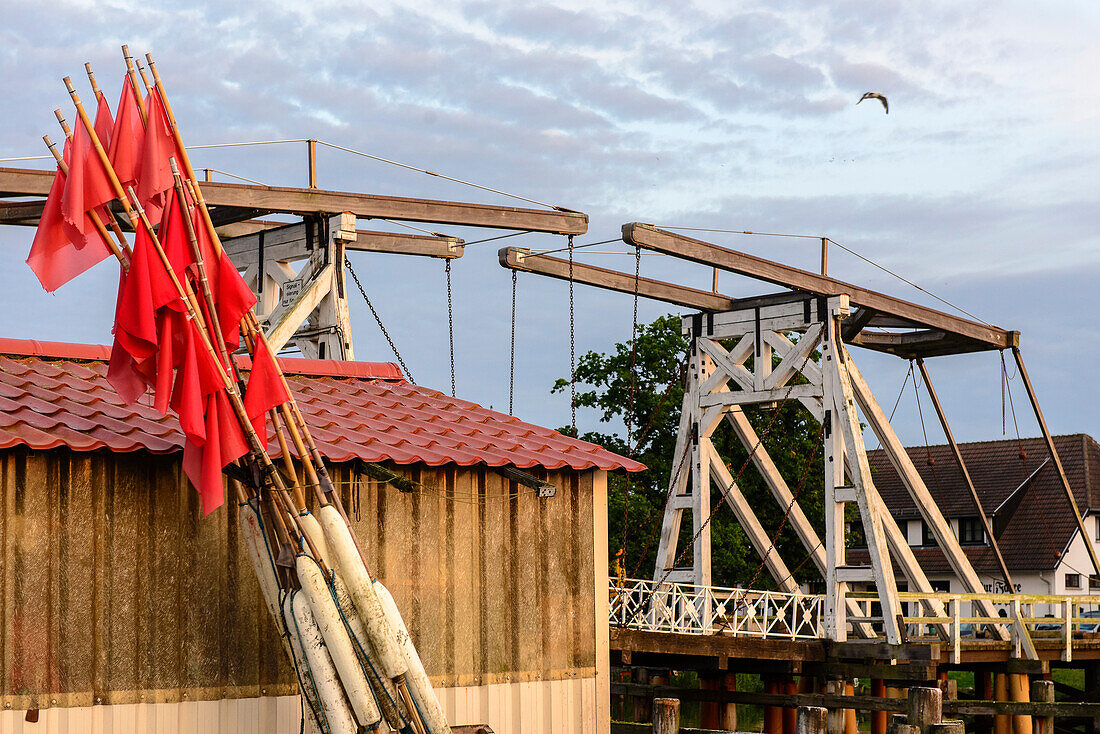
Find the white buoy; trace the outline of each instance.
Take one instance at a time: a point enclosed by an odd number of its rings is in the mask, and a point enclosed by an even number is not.
[[[289,594],[283,597],[282,608],[282,614],[289,632],[286,636],[289,642],[302,696],[308,705],[304,707],[305,730],[311,734],[322,734],[323,730],[319,718],[325,716],[310,673],[309,662],[298,634],[293,615],[292,602]]]
[[[346,586],[365,628],[382,673],[391,680],[405,673],[408,667],[405,657],[396,640],[395,633],[386,617],[371,580],[356,549],[350,530],[334,506],[326,505],[320,509],[318,518],[324,530],[328,551],[338,575]]]
[[[280,591],[267,541],[264,536],[256,510],[250,504],[241,504],[238,513],[241,536],[251,561],[265,601],[283,645],[288,658],[292,658],[292,652],[287,639],[280,611]]]
[[[298,514],[298,521],[320,556],[317,560],[321,561],[327,566],[331,566],[322,529],[315,516],[307,510]]]
[[[293,620],[291,634],[300,643],[308,664],[308,672],[316,689],[322,712],[331,734],[356,734],[359,728],[343,689],[336,669],[324,643],[323,635],[317,625],[305,595],[295,590],[286,600],[288,621]]]
[[[387,724],[395,731],[401,729],[403,722],[398,707],[399,696],[391,680],[382,677],[379,671],[377,659],[350,595],[338,575],[333,583],[338,604],[347,621],[352,634],[359,644],[356,649],[363,661],[364,670],[376,701]]]
[[[435,693],[396,604],[391,594],[381,582],[374,580],[373,585],[387,619],[391,626],[396,632],[397,641],[401,648],[407,664],[406,682],[410,693],[428,729],[429,734],[451,734],[451,730],[447,722]]]
[[[354,648],[323,574],[316,562],[306,555],[299,555],[296,559],[296,569],[302,592],[306,597],[315,620],[337,671],[347,697],[360,724],[368,729],[378,724],[381,719],[381,715],[368,682],[356,656]]]

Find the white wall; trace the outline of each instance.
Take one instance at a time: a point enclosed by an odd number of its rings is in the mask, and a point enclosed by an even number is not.
[[[25,711],[10,710],[0,711],[0,734],[298,734],[300,724],[300,702],[297,696],[165,703],[104,705],[91,707],[44,709],[37,723],[25,723]],[[488,724],[496,734],[597,734],[597,685],[594,677],[550,681],[534,681],[436,689],[449,722],[453,724]]]

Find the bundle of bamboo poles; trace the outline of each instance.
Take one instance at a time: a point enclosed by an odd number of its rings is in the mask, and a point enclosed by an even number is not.
[[[278,468],[267,451],[267,437],[258,435],[247,415],[238,385],[244,384],[227,350],[190,212],[196,207],[218,258],[224,254],[152,55],[145,54],[150,77],[122,46],[130,83],[138,90],[138,75],[147,93],[158,92],[182,160],[172,161],[175,189],[198,273],[201,294],[174,269],[132,188],[124,191],[69,76],[64,80],[82,124],[132,226],[146,232],[201,338],[206,357],[218,365],[225,393],[249,445],[249,454],[240,461],[240,476],[250,478],[235,485],[240,505],[241,535],[249,553],[267,605],[298,676],[306,707],[306,724],[310,730],[335,734],[378,730],[383,722],[403,734],[451,734],[444,714],[391,594],[370,572],[322,458],[285,377],[275,360],[276,371],[289,399],[269,412],[280,451],[282,468]],[[113,217],[99,217],[93,210],[89,218],[125,271],[132,250]],[[239,326],[250,355],[267,343],[253,310],[247,313]],[[312,489],[319,507],[316,517],[307,508],[306,489]],[[65,174],[65,162],[48,135],[43,138]],[[292,443],[305,475],[300,477],[290,455]],[[147,121],[147,110],[137,94],[142,120]],[[85,65],[94,91],[99,94],[90,66]],[[71,133],[59,111],[57,115],[67,138]]]

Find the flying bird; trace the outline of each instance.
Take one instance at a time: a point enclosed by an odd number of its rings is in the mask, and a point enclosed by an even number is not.
[[[887,98],[882,94],[875,92],[866,92],[861,98],[857,104],[867,99],[878,99],[882,104],[887,115],[889,111]]]

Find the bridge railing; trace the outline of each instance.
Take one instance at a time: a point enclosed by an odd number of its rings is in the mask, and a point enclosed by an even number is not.
[[[646,631],[694,634],[721,634],[746,637],[792,639],[818,639],[823,637],[822,616],[824,597],[762,590],[699,586],[688,584],[635,579],[610,579],[610,625]]]

